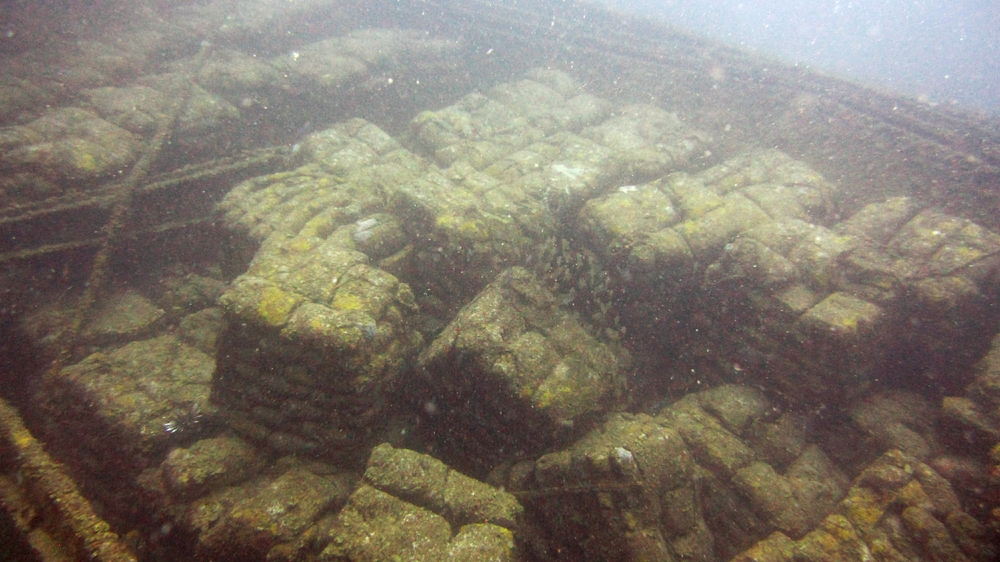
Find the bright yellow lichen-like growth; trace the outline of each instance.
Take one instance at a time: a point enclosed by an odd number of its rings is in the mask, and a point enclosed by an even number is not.
[[[445,214],[439,216],[435,222],[437,227],[444,230],[449,230],[456,231],[465,236],[480,240],[487,238],[479,220],[470,220],[454,215]]]
[[[257,310],[259,318],[267,324],[273,326],[281,326],[286,322],[289,316],[298,304],[298,300],[293,296],[274,286],[264,289],[261,295]]]
[[[321,319],[314,316],[309,322],[309,328],[315,333],[321,333],[326,331],[330,328],[328,324]]]
[[[332,308],[343,311],[362,310],[366,307],[366,301],[358,295],[345,291],[337,291],[334,296],[331,306]]]
[[[479,234],[482,230],[481,226],[479,221],[463,221],[459,226],[459,231],[463,233],[468,235],[475,236]]]
[[[867,489],[862,488],[853,491],[842,503],[847,518],[854,526],[864,529],[870,529],[880,520],[884,513],[884,508],[882,504],[872,491]]]
[[[91,173],[98,170],[98,163],[95,157],[89,153],[80,151],[76,151],[74,155],[74,166],[81,171]]]
[[[837,514],[832,514],[825,519],[822,524],[823,530],[840,541],[855,541],[859,539],[853,526],[848,519],[841,515]]]
[[[540,391],[534,397],[536,406],[540,408],[548,408],[557,396],[557,392],[549,387],[544,389],[535,389]],[[560,390],[566,390],[565,388]]]

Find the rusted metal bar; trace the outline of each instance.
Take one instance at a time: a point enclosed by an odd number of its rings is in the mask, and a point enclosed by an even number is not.
[[[37,557],[45,562],[68,560],[92,560],[102,562],[135,562],[137,558],[130,548],[112,531],[109,524],[99,517],[62,465],[53,460],[25,426],[17,410],[4,400],[0,398],[0,451],[11,472],[0,478],[0,502],[28,541]]]

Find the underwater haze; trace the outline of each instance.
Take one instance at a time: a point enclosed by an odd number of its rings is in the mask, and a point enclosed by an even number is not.
[[[1000,26],[1000,3],[980,0],[951,2],[942,0],[916,1],[890,0],[841,1],[837,0],[766,0],[755,2],[728,0],[701,2],[694,0],[606,0],[607,4],[629,13],[648,16],[735,45],[751,49],[820,71],[874,85],[931,103],[947,103],[995,114],[1000,113],[1000,41],[996,33]]]
[[[1000,130],[989,7],[911,5],[899,10],[856,3],[717,3],[714,10],[679,1],[600,5],[591,0],[0,0],[0,561],[87,560],[97,562],[673,562],[1000,561]]]

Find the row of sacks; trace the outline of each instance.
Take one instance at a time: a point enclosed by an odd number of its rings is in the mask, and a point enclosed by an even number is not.
[[[313,460],[310,449],[298,449],[276,437],[260,446],[234,435],[232,418],[220,417],[216,401],[209,398],[219,346],[228,351],[221,308],[211,307],[224,284],[212,278],[191,274],[165,278],[152,299],[131,291],[106,295],[81,334],[80,349],[98,350],[72,365],[46,372],[35,391],[31,414],[48,446],[60,458],[91,501],[102,506],[102,515],[143,554],[166,559],[325,560],[380,560],[398,557],[429,560],[516,560],[523,509],[512,495],[463,475],[432,458],[385,444],[354,452],[351,459],[367,458],[363,468],[349,462],[331,464]],[[59,326],[60,305],[34,311],[24,327],[40,341]],[[350,414],[345,404],[321,404],[314,395],[312,406]],[[279,371],[262,382],[288,388]],[[331,449],[351,450],[352,442],[323,443]]]
[[[361,479],[329,465],[286,456],[263,471],[261,452],[232,436],[211,437],[172,451],[157,470],[145,473],[143,483],[174,524],[195,534],[195,552],[203,559],[236,554],[248,560],[484,559],[627,560],[855,560],[877,555],[890,560],[991,560],[996,554],[991,532],[967,512],[949,482],[931,465],[891,447],[863,466],[852,482],[819,446],[808,441],[798,415],[779,411],[757,390],[732,384],[689,395],[654,415],[618,413],[565,449],[506,465],[489,476],[492,486],[463,475],[431,456],[383,444],[373,448]]]
[[[363,459],[394,392],[425,350],[419,371],[443,373],[462,360],[492,374],[483,380],[499,389],[495,395],[455,377],[450,400],[428,399],[425,409],[441,413],[469,392],[485,397],[477,428],[506,438],[505,444],[485,444],[481,463],[524,450],[537,451],[574,430],[574,420],[591,418],[623,402],[628,358],[616,341],[604,341],[527,270],[512,267],[534,255],[541,241],[553,239],[567,217],[552,209],[580,207],[587,198],[612,188],[624,177],[652,177],[675,169],[701,148],[700,135],[658,108],[642,106],[613,111],[608,103],[587,95],[565,74],[540,69],[519,82],[499,86],[487,96],[473,94],[443,111],[420,114],[412,125],[423,151],[439,145],[448,152],[476,148],[491,159],[446,159],[435,149],[437,163],[428,162],[370,123],[355,119],[309,136],[300,143],[298,169],[248,180],[231,191],[220,206],[226,226],[254,252],[249,265],[220,299],[229,321],[213,385],[213,396],[240,434],[287,451]],[[511,419],[523,425],[524,431],[510,433],[500,428]],[[430,348],[425,337],[442,334]],[[520,440],[537,435],[533,446]],[[580,136],[559,128],[574,127]]]
[[[517,534],[524,524],[522,506],[511,494],[458,473],[432,457],[386,444],[373,448],[361,478],[337,468],[292,457],[283,457],[264,469],[261,454],[239,438],[223,435],[198,441],[188,447],[174,449],[157,469],[148,471],[141,478],[152,507],[169,520],[170,526],[193,534],[194,541],[183,555],[204,559],[356,561],[367,560],[520,560]]]
[[[265,59],[230,49],[217,49],[196,69],[199,58],[180,58],[161,73],[135,77],[128,86],[88,84],[74,92],[69,104],[53,109],[47,104],[36,118],[0,129],[0,166],[5,174],[0,185],[0,202],[23,202],[62,195],[66,189],[92,186],[120,175],[141,156],[145,143],[160,128],[172,126],[172,143],[163,149],[186,159],[192,154],[225,156],[234,148],[246,147],[245,138],[280,145],[300,124],[305,129],[311,127],[291,110],[274,109],[291,107],[304,111],[324,107],[322,100],[343,99],[347,90],[357,90],[358,97],[386,84],[368,84],[378,76],[395,73],[402,80],[408,69],[447,59],[457,51],[458,43],[433,39],[421,33],[398,30],[366,29],[307,45],[300,50]],[[164,122],[177,99],[187,100],[175,123]],[[84,68],[96,60],[84,57],[76,62]],[[296,123],[291,129],[277,125],[279,119]],[[152,54],[137,46],[136,57],[148,57]],[[268,128],[266,132],[248,135],[248,130]],[[144,68],[132,60],[133,71]],[[308,102],[301,92],[308,92]]]
[[[733,558],[733,562],[780,562],[796,560],[864,560],[870,559],[920,561],[940,560],[983,561],[995,559],[997,553],[995,540],[984,526],[965,511],[947,482],[929,466],[894,449],[888,452],[859,475],[846,496],[822,522],[803,537],[789,537],[785,532],[777,531]]]
[[[632,145],[656,147],[697,137],[666,118],[639,126],[628,109],[593,126],[595,101],[576,101],[567,76],[551,71],[532,71],[530,78],[414,119],[414,134],[447,169],[420,158],[370,123],[356,119],[303,140],[299,169],[245,181],[220,206],[231,229],[260,250],[221,300],[230,317],[227,349],[221,356],[213,394],[245,435],[299,452],[336,449],[338,443],[356,443],[359,458],[399,379],[415,362],[431,382],[426,408],[449,426],[501,436],[470,455],[485,468],[507,455],[536,451],[579,430],[575,425],[627,402],[627,357],[613,337],[592,327],[574,300],[545,286],[550,263],[541,260],[540,276],[508,266],[539,256],[538,247],[560,246],[547,256],[562,273],[575,246],[583,246],[600,275],[567,280],[585,294],[600,278],[616,277],[622,288],[611,303],[594,298],[589,305],[611,312],[635,333],[669,342],[693,305],[709,312],[703,341],[775,392],[811,405],[831,403],[864,390],[895,354],[920,346],[923,357],[945,371],[973,353],[989,326],[989,309],[980,305],[993,291],[998,236],[971,223],[899,197],[867,208],[839,223],[831,185],[807,166],[776,151],[751,152],[697,174],[675,173],[646,184],[618,186],[616,179],[638,176],[636,158],[662,172],[679,160],[642,161],[643,149],[625,154],[586,138],[630,139]],[[557,214],[538,185],[559,186],[559,193],[575,194],[579,216]],[[574,159],[567,159],[565,130],[546,136],[558,124],[579,129]],[[503,429],[513,419],[538,429],[512,433]],[[453,443],[477,441],[451,431],[441,439]],[[473,165],[452,155],[490,155]],[[579,234],[572,242],[554,237],[569,230]],[[572,342],[584,342],[593,353],[579,353]],[[488,376],[466,376],[469,365]]]
[[[759,391],[736,385],[726,385],[688,396],[652,415],[617,415],[567,449],[513,465],[495,475],[522,500],[527,518],[535,527],[526,530],[526,547],[543,555],[557,553],[560,560],[734,560],[739,562],[794,560],[991,560],[997,553],[993,538],[995,533],[967,512],[948,481],[923,461],[891,447],[863,467],[851,483],[819,446],[811,443],[796,414],[780,413]]]
[[[73,475],[90,500],[103,506],[105,519],[123,529],[149,525],[149,504],[143,500],[139,478],[144,470],[157,466],[169,450],[216,431],[222,427],[210,397],[218,339],[224,324],[223,311],[213,305],[226,286],[214,271],[205,274],[173,272],[161,278],[156,288],[145,295],[135,290],[109,291],[101,296],[80,332],[73,349],[60,368],[51,368],[24,390],[32,392],[32,400],[23,406],[26,416],[37,421],[33,429]],[[73,310],[64,299],[55,299],[24,316],[22,327],[41,352],[56,355],[58,338]]]
[[[432,555],[497,546],[498,557],[510,555],[511,531],[539,556],[602,559],[622,551],[635,558],[727,558],[770,535],[794,541],[813,534],[849,489],[843,463],[830,460],[830,449],[808,444],[807,419],[783,414],[758,391],[731,385],[688,397],[654,415],[613,414],[629,401],[630,358],[621,343],[592,328],[532,272],[516,265],[540,245],[560,247],[554,262],[564,268],[576,242],[562,237],[576,215],[546,204],[544,193],[459,159],[442,171],[369,123],[357,119],[309,137],[300,147],[300,168],[248,181],[234,190],[223,205],[227,225],[256,247],[249,269],[220,298],[225,316],[211,381],[211,406],[184,410],[188,401],[205,404],[211,357],[201,357],[187,397],[164,383],[187,371],[166,361],[185,349],[166,339],[129,347],[71,368],[49,386],[69,388],[51,408],[104,408],[94,418],[148,449],[135,454],[131,474],[204,424],[203,416],[220,417],[228,433],[174,452],[141,480],[168,522],[183,521],[208,559],[236,552],[253,558],[290,559],[305,551],[333,560],[382,558],[418,543]],[[659,182],[673,191],[607,182],[599,184],[606,197],[580,201],[581,221],[597,239],[592,210],[613,197],[625,203],[640,195],[674,217],[658,223],[652,213],[606,212],[605,217],[634,217],[621,225],[667,224],[645,240],[671,239],[699,249],[686,275],[673,279],[639,267],[642,256],[667,254],[635,243],[613,247],[614,230],[591,259],[648,289],[625,292],[648,299],[651,311],[676,288],[692,292],[711,286],[701,280],[740,276],[734,265],[722,262],[749,229],[738,229],[716,242],[716,230],[764,216],[799,213],[800,221],[834,221],[828,185],[807,167],[777,152],[748,155],[697,176],[673,175]],[[952,543],[969,553],[988,543],[916,457],[903,462],[903,472],[919,475],[917,484],[901,481],[906,497],[862,514],[878,518],[897,546],[944,526]],[[424,415],[415,440],[456,469],[479,477],[499,465],[491,480],[516,493],[530,523],[513,530],[498,520],[465,517],[438,484],[414,484],[420,475],[455,476],[458,498],[507,497],[463,479],[436,461],[372,446],[391,434],[383,427],[396,412],[391,401],[417,402]],[[401,484],[379,485],[371,466],[412,468]],[[705,187],[724,180],[738,191],[720,204]],[[354,483],[343,471],[365,465],[371,474],[348,502]],[[150,404],[129,410],[136,388],[157,390]],[[570,165],[551,159],[539,173],[566,175]],[[80,443],[115,445],[82,426]],[[884,442],[897,445],[910,434],[896,426]],[[269,453],[286,457],[261,475]],[[426,329],[432,313],[448,326]],[[937,508],[919,493],[948,500]],[[862,411],[856,417],[868,421],[885,419]],[[782,195],[795,188],[794,206]],[[148,412],[139,425],[130,414]],[[541,153],[547,137],[531,145]],[[917,508],[901,516],[898,505]],[[990,264],[986,251],[975,264]],[[127,369],[152,364],[161,370]]]
[[[514,545],[566,559],[671,559],[687,557],[722,560],[762,539],[739,559],[784,559],[804,551],[814,559],[871,549],[898,552],[913,561],[943,555],[986,561],[991,556],[989,532],[965,510],[996,520],[998,483],[980,459],[989,448],[996,463],[996,349],[982,361],[966,398],[947,398],[940,412],[920,396],[897,392],[881,393],[851,407],[850,421],[817,433],[807,416],[780,408],[753,388],[729,385],[690,395],[653,415],[617,413],[564,449],[527,462],[502,463],[489,480],[514,493],[527,510],[523,517],[513,498],[463,476],[428,457],[382,445],[370,453],[362,486],[344,465],[307,461],[315,451],[305,450],[271,464],[276,446],[255,447],[217,423],[208,391],[213,368],[210,345],[197,334],[222,330],[216,308],[184,315],[173,335],[162,335],[97,354],[45,377],[38,394],[49,423],[47,442],[71,455],[73,471],[119,522],[192,531],[199,554],[207,559],[238,551],[249,558],[295,559],[307,552],[332,560],[398,554],[417,542],[433,553],[489,550],[514,557]],[[511,270],[484,291],[421,357],[426,366],[440,365],[451,354],[469,355],[463,366],[468,387],[437,396],[443,417],[433,429],[457,428],[439,448],[463,466],[483,469],[454,455],[482,456],[491,466],[514,456],[495,429],[475,425],[512,409],[503,431],[524,444],[524,432],[563,426],[541,418],[518,420],[529,412],[506,400],[525,390],[538,409],[571,418],[572,409],[591,402],[607,382],[600,362],[615,357],[574,328],[524,270]],[[591,377],[578,380],[547,379],[534,390],[532,373],[564,373],[569,366],[590,366]],[[452,408],[477,403],[476,415],[463,418]],[[862,474],[849,493],[845,473]],[[501,389],[506,376],[525,387]],[[198,280],[188,280],[184,295],[197,290]],[[561,369],[537,361],[546,359],[566,363]],[[489,339],[492,328],[510,338]],[[326,445],[350,451],[349,442]],[[893,482],[870,481],[890,474]],[[164,295],[164,307],[177,297]]]
[[[859,436],[870,434],[878,442],[863,445],[871,457],[851,470],[860,472],[852,487],[835,459],[813,441],[806,416],[781,409],[755,389],[730,384],[688,396],[654,414],[614,414],[566,448],[525,461],[504,464],[488,478],[494,486],[478,482],[428,456],[382,444],[369,452],[362,480],[342,465],[312,461],[309,454],[275,457],[273,447],[257,447],[210,421],[213,407],[205,403],[211,360],[170,336],[160,336],[92,357],[47,378],[43,386],[52,411],[61,410],[64,439],[51,441],[56,447],[74,439],[74,471],[93,471],[82,483],[92,492],[112,473],[108,495],[99,496],[120,524],[158,527],[145,548],[192,548],[200,560],[237,555],[246,559],[291,560],[443,559],[472,560],[487,553],[499,560],[518,560],[531,555],[564,559],[676,560],[681,559],[725,560],[748,548],[736,560],[822,559],[868,552],[888,553],[901,560],[991,560],[990,532],[964,510],[948,479],[960,485],[969,477],[947,457],[923,463],[939,447],[930,421],[917,433],[919,417],[934,418],[934,412],[904,397],[887,396],[858,405],[852,426],[838,429]],[[531,299],[512,271],[509,290]],[[997,490],[995,481],[975,499],[982,501]],[[189,533],[194,543],[177,542],[176,531]],[[204,411],[186,411],[186,401],[204,405]],[[478,372],[469,364],[473,378],[500,374]],[[987,379],[969,389],[976,397]],[[984,361],[984,379],[994,370]],[[523,431],[509,420],[508,432]]]
[[[747,444],[742,422],[712,422],[696,396],[657,415],[685,439],[676,454],[696,459],[663,477],[670,481],[651,495],[682,499],[698,495],[666,530],[655,527],[664,507],[647,494],[614,496],[636,483],[575,481],[591,462],[565,460],[599,438],[588,430],[629,399],[629,357],[620,343],[589,325],[562,295],[517,263],[528,262],[539,245],[559,237],[555,268],[564,268],[575,245],[589,248],[593,260],[620,279],[624,322],[636,333],[653,316],[695,303],[720,302],[712,313],[721,348],[766,356],[769,362],[797,359],[800,378],[775,376],[772,389],[801,401],[855,394],[886,359],[870,326],[890,335],[893,324],[880,324],[912,290],[940,299],[931,313],[961,313],[964,299],[988,297],[995,268],[993,234],[965,221],[897,198],[839,222],[831,186],[806,166],[776,151],[749,153],[700,174],[667,174],[679,161],[642,171],[634,159],[593,138],[625,138],[662,147],[668,131],[635,126],[631,109],[571,132],[546,129],[563,112],[593,104],[572,103],[557,90],[562,76],[541,70],[525,80],[416,118],[413,133],[431,164],[367,122],[355,120],[310,136],[300,145],[300,168],[248,181],[234,189],[222,206],[227,226],[260,249],[221,300],[228,322],[212,392],[231,428],[247,439],[287,453],[315,455],[342,464],[360,464],[391,411],[387,402],[401,396],[420,404],[431,441],[449,464],[477,476],[512,459],[535,456],[586,435],[567,451],[541,457],[556,466],[550,474],[535,464],[514,466],[507,486],[533,498],[595,492],[583,513],[607,513],[605,520],[559,511],[563,501],[528,508],[557,528],[525,538],[540,549],[566,552],[564,529],[636,541],[625,546],[638,557],[668,556],[681,552],[733,555],[774,531],[796,540],[818,525],[842,495],[846,484],[819,448],[774,457],[766,440]],[[636,467],[638,444],[631,441],[581,455],[617,476]],[[776,302],[784,315],[781,346],[745,346]],[[934,315],[911,341],[935,342],[947,324]],[[603,531],[623,504],[644,506],[608,535]],[[607,424],[623,423],[622,437],[650,433],[614,416]],[[541,109],[538,91],[564,101],[546,114]],[[581,556],[607,557],[597,539],[582,548]],[[708,498],[677,482],[709,482]],[[956,327],[985,329],[982,316]],[[738,393],[737,405],[763,400]],[[605,125],[619,132],[602,137],[594,132]],[[628,180],[664,176],[646,184]],[[738,306],[751,314],[726,315]],[[566,243],[567,230],[580,234]]]
[[[738,370],[797,401],[818,404],[857,394],[886,374],[893,361],[906,364],[900,369],[949,374],[969,366],[988,341],[997,314],[987,305],[996,293],[1000,263],[1000,236],[965,219],[923,206],[911,198],[899,197],[870,205],[841,221],[832,205],[832,186],[804,165],[775,150],[749,153],[694,175],[681,173],[590,200],[581,212],[579,226],[590,248],[620,279],[625,288],[622,306],[631,326],[657,326],[657,339],[680,356],[706,344]],[[677,322],[698,315],[701,322]],[[692,339],[693,324],[703,333]]]
[[[960,395],[945,397],[942,402],[941,424],[943,431],[951,440],[963,444],[971,454],[963,457],[944,458],[934,465],[952,481],[968,500],[982,506],[993,526],[1000,529],[1000,337],[994,337],[989,351],[975,366],[973,379]]]
[[[197,51],[203,41],[240,49],[247,53],[281,53],[302,45],[303,39],[319,40],[330,33],[347,31],[352,26],[345,11],[320,0],[305,0],[290,6],[280,0],[251,0],[235,6],[226,0],[211,0],[202,3],[174,6],[167,15],[161,10],[135,10],[126,12],[113,5],[56,12],[23,11],[11,14],[10,26],[19,30],[10,35],[0,61],[6,70],[0,80],[0,123],[23,122],[81,91],[123,83],[155,66],[182,59]],[[74,34],[61,37],[57,31],[71,24],[79,26]]]

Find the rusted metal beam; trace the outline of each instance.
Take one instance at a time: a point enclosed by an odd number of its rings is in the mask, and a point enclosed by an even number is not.
[[[38,558],[46,562],[69,560],[92,560],[100,562],[137,562],[136,555],[111,529],[109,524],[97,515],[89,502],[81,493],[62,465],[53,460],[25,426],[17,410],[4,400],[0,398],[0,452],[11,471],[0,478],[0,502],[28,541]]]

